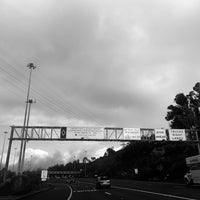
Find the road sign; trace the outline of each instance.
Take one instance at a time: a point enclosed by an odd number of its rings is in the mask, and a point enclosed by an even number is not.
[[[61,129],[60,136],[61,139],[66,139],[66,134],[67,128],[66,127],[62,127]]]
[[[167,140],[166,130],[164,129],[155,129],[155,140],[162,141],[163,140]]]
[[[141,135],[141,140],[155,140],[155,130],[154,129],[150,129],[142,128],[140,129]]]
[[[48,174],[48,170],[42,170],[41,173],[41,179],[42,181],[46,181]]]
[[[170,141],[181,141],[179,140],[184,141],[186,140],[185,129],[170,129],[169,132],[169,137]]]
[[[84,139],[103,139],[104,137],[104,128],[100,127],[68,127],[67,130],[67,138]]]
[[[129,140],[141,140],[140,128],[125,128],[123,129],[124,133],[124,139]]]

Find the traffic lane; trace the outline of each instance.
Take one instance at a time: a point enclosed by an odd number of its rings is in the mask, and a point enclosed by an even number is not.
[[[93,184],[85,182],[76,181],[75,183],[70,184],[71,187],[73,191],[71,200],[106,200],[121,200],[121,196],[112,195],[110,192],[110,189],[96,189],[95,184]]]
[[[102,188],[97,190],[95,187],[95,184],[91,183],[77,181],[76,183],[71,184],[71,185],[73,192],[71,200],[78,200],[82,199],[91,200],[95,199],[96,200],[122,200],[132,200],[133,198],[137,200],[142,200],[140,199],[149,200],[153,199],[158,200],[168,200],[174,198],[178,198],[174,196],[169,196],[161,194],[150,193],[143,191],[139,191],[127,188],[121,188],[113,186],[111,187],[113,188],[106,189]]]
[[[113,198],[115,197],[109,194],[111,193],[104,191],[105,192],[98,190],[94,191],[94,190],[92,191],[79,191],[73,192],[73,194],[71,200],[120,200],[120,198]]]
[[[156,193],[160,193],[168,195],[180,196],[185,198],[200,199],[200,187],[197,186],[187,187],[183,184],[169,183],[157,182],[139,181],[133,181],[129,180],[125,181],[121,180],[113,180],[112,183],[113,186],[121,187],[132,188],[138,190],[142,190]]]
[[[68,199],[69,195],[70,197],[71,192],[70,187],[66,185],[68,184],[62,183],[53,183],[54,188],[47,191],[46,191],[32,195],[33,196],[29,196],[25,198],[22,199],[33,200],[47,200],[45,199],[52,200],[64,200]]]
[[[193,186],[189,188],[182,184],[170,183],[157,182],[141,181],[129,180],[113,179],[112,181],[111,179],[112,186],[115,186],[129,188],[140,190],[150,191],[151,192],[160,193],[168,195],[180,196],[182,197],[196,199],[200,199],[200,187],[198,186]],[[89,182],[89,183],[94,185],[95,183],[95,179],[80,179],[80,181],[85,182],[83,181]]]
[[[179,196],[171,194],[162,193],[154,192],[143,190],[134,189],[121,187],[117,187],[113,186],[112,189],[111,194],[120,195],[124,198],[121,199],[128,199],[126,200],[132,199],[141,200],[171,200],[175,199],[190,200],[199,200],[199,198],[191,198],[185,197],[182,195]]]
[[[184,198],[172,196],[164,196],[156,194],[150,193],[151,194],[147,193],[134,191],[124,189],[116,188],[113,188],[109,189],[89,190],[82,190],[73,192],[73,194],[71,200],[113,200],[155,200],[165,200],[182,199]],[[186,199],[184,200],[195,200],[193,199]]]

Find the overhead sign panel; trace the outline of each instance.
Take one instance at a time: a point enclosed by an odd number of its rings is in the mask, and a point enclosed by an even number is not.
[[[66,127],[62,127],[61,129],[60,136],[61,139],[65,139],[66,138],[66,134],[67,128]]]
[[[167,137],[165,129],[155,129],[155,140],[162,141],[163,140],[167,140]]]
[[[141,140],[155,140],[155,130],[153,129],[140,129],[141,135]]]
[[[172,141],[181,141],[179,140],[185,141],[186,139],[185,129],[170,129],[169,132],[169,139]]]
[[[104,128],[100,127],[68,127],[67,130],[67,138],[72,139],[104,139]]]
[[[141,137],[140,128],[125,128],[123,129],[124,135],[124,139],[127,140],[141,140]]]

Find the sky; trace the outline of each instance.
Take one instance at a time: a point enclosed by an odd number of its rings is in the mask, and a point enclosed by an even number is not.
[[[23,125],[25,105],[28,84],[29,70],[26,65],[32,61],[37,67],[32,74],[30,98],[36,101],[31,108],[30,125],[53,126],[87,126],[110,127],[157,128],[170,128],[165,118],[168,106],[174,103],[175,94],[182,93],[187,94],[199,80],[200,68],[200,58],[198,54],[200,50],[200,0],[64,0],[0,0],[0,112],[0,147],[3,147],[4,131],[10,132],[10,125]],[[46,167],[61,162],[65,163],[74,159],[82,159],[86,151],[88,157],[102,155],[109,146],[119,149],[122,144],[117,143],[89,142],[42,142],[29,142],[27,146],[27,164],[32,158],[31,165]],[[13,142],[11,157],[11,163],[14,163],[14,148],[17,148],[16,155],[18,155],[19,147],[19,142]],[[6,137],[6,146],[4,156],[6,155],[9,133]]]

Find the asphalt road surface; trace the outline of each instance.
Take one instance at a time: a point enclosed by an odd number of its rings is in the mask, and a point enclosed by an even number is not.
[[[109,189],[95,189],[95,180],[91,179],[80,179],[75,181],[75,183],[68,183],[67,184],[65,180],[57,180],[51,181],[51,184],[54,185],[54,189],[31,196],[25,199],[32,200],[42,200],[46,199],[51,200],[179,200],[200,200],[200,186],[195,186],[187,189],[184,185],[178,184],[167,183],[149,182],[133,181],[129,180],[130,181],[124,180],[112,180],[112,187]]]

